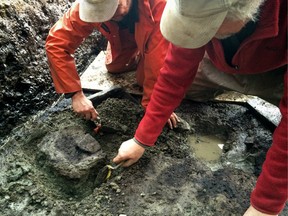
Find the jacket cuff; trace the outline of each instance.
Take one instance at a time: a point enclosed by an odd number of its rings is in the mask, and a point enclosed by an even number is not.
[[[133,136],[133,141],[145,149],[146,149],[150,146],[148,146],[140,142],[134,137]]]
[[[76,91],[77,92],[65,93],[64,92],[64,97],[67,99],[71,98],[78,92]]]

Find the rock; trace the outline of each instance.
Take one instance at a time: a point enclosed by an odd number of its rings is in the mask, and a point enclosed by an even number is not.
[[[95,153],[101,149],[101,148],[97,140],[96,140],[91,136],[92,135],[86,134],[82,140],[78,143],[76,145],[83,151],[89,153]]]
[[[46,135],[38,145],[41,152],[45,155],[47,159],[46,164],[51,167],[59,174],[62,176],[65,176],[72,179],[79,179],[89,175],[91,169],[97,166],[103,162],[105,155],[102,150],[98,142],[90,135],[85,133],[85,131],[80,127],[72,126]]]
[[[177,122],[177,127],[174,129],[179,132],[187,131],[191,131],[191,126],[187,123],[188,122],[178,116],[179,120],[178,124]]]

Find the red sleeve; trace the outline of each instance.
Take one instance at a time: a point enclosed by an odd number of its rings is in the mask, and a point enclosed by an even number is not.
[[[81,85],[79,76],[77,72],[75,63],[73,55],[75,51],[80,45],[86,37],[87,37],[92,33],[93,29],[96,24],[86,23],[80,20],[79,15],[79,3],[75,3],[64,15],[58,22],[56,22],[49,32],[46,42],[45,47],[51,73],[55,88],[58,93],[66,93],[73,92],[81,90]]]
[[[143,89],[143,95],[141,105],[146,109],[151,97],[152,92],[161,68],[163,65],[169,43],[162,35],[160,31],[160,19],[166,3],[166,1],[155,1],[155,5],[151,5],[151,9],[153,16],[154,23],[153,24],[153,29],[150,34],[146,45],[142,45],[143,47],[146,46],[145,51],[143,54],[145,58],[141,59],[143,65],[142,69],[144,74]],[[140,19],[139,27],[142,28],[142,32],[145,27],[145,23],[141,23]]]
[[[166,58],[157,80],[149,103],[145,114],[138,127],[135,134],[135,138],[140,142],[146,145],[150,146],[154,145],[164,126],[171,114],[180,103],[182,100],[188,87],[192,82],[196,74],[200,61],[203,59],[205,48],[193,49],[188,49],[177,47],[172,44],[170,44],[168,49]]]
[[[288,140],[287,135],[288,127],[287,125],[288,121],[287,98],[288,100],[287,87],[287,71],[284,80],[284,93],[279,107],[282,115],[282,118],[280,123],[274,132],[273,137],[273,143],[268,152],[264,163],[262,168],[262,172],[259,177],[255,188],[251,195],[251,204],[258,210],[264,213],[269,214],[278,214],[283,209],[288,197],[288,172],[287,174],[288,168]]]

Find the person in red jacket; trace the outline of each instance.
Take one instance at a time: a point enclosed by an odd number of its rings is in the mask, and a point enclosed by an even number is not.
[[[83,41],[87,37],[97,28],[108,41],[106,59],[106,67],[110,73],[118,73],[132,70],[137,68],[136,77],[138,85],[143,86],[143,95],[141,104],[145,110],[148,103],[155,83],[161,67],[163,64],[168,46],[168,41],[164,39],[160,31],[160,19],[167,0],[77,0],[58,22],[56,22],[49,32],[45,46],[50,69],[56,92],[61,93],[65,93],[65,97],[71,97],[73,110],[87,120],[95,120],[98,114],[92,103],[83,93],[81,87],[80,78],[77,72],[73,55],[75,51]],[[168,120],[170,128],[176,127],[176,125],[179,120],[176,114],[172,113]]]
[[[270,82],[263,82],[260,78],[258,83],[254,83],[254,88],[258,87],[258,93],[266,90],[266,85],[274,86],[274,89],[283,89],[280,100],[279,106],[282,116],[281,120],[273,134],[273,142],[268,152],[259,177],[250,199],[251,205],[243,215],[252,216],[276,215],[280,213],[287,201],[288,185],[288,140],[287,136],[288,126],[287,102],[288,98],[287,87],[288,82],[287,73],[287,0],[173,0],[169,0],[165,8],[161,20],[160,28],[164,37],[171,42],[163,65],[153,91],[150,102],[133,138],[122,143],[118,151],[118,155],[112,160],[116,163],[124,161],[123,166],[129,166],[139,160],[148,146],[153,146],[162,130],[167,118],[180,103],[190,85],[193,91],[194,83],[197,88],[197,77],[202,74],[201,70],[197,73],[198,66],[203,59],[206,52],[209,57],[209,62],[220,71],[213,71],[215,80],[224,73],[226,77],[230,76],[236,81],[242,75],[247,78],[245,82],[253,82],[258,77],[270,76]],[[220,79],[217,88],[223,86]],[[275,94],[272,92],[266,92],[267,96]],[[274,81],[281,76],[281,82]],[[202,79],[207,78],[202,75]]]

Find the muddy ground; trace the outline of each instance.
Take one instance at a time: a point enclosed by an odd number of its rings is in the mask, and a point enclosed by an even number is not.
[[[46,56],[44,45],[50,28],[70,6],[73,0],[0,0],[0,98],[0,145],[2,139],[6,137],[14,127],[26,121],[32,115],[52,104],[59,96],[55,92],[53,87]],[[84,70],[100,51],[105,41],[98,32],[94,32],[77,50],[75,54],[77,68],[80,74]]]
[[[143,114],[139,104],[140,98],[135,96],[136,102],[119,95],[94,104],[101,115],[102,127],[99,133],[94,133],[95,124],[78,118],[71,111],[69,100],[61,99],[54,91],[45,54],[44,45],[49,29],[71,4],[71,0],[46,1],[42,0],[0,0],[0,171],[0,216],[17,215],[50,215],[138,215],[217,215],[242,215],[249,204],[249,196],[259,174],[267,151],[271,143],[272,129],[258,119],[250,109],[236,104],[206,103],[183,102],[175,112],[189,124],[183,124],[176,130],[164,129],[155,147],[148,149],[138,163],[127,169],[120,168],[113,172],[111,178],[101,185],[95,183],[96,176],[104,165],[110,163],[122,141],[131,138]],[[198,156],[191,144],[191,137],[198,137],[201,144],[201,137],[212,134],[222,139],[225,144],[220,159],[208,161]],[[82,72],[105,45],[105,40],[95,31],[79,48],[75,54],[78,72]],[[288,215],[287,206],[281,215]]]
[[[181,122],[179,129],[171,130],[165,127],[155,147],[148,149],[138,163],[128,168],[120,168],[112,172],[111,178],[99,185],[95,180],[99,171],[106,164],[111,163],[111,159],[116,155],[118,148],[122,142],[132,137],[138,123],[143,115],[143,111],[137,101],[141,100],[137,96],[134,102],[122,94],[111,97],[102,101],[93,101],[100,115],[102,127],[98,133],[93,130],[96,126],[94,122],[86,121],[79,118],[71,111],[70,100],[64,99],[18,128],[15,132],[1,149],[0,196],[0,215],[126,215],[242,215],[249,204],[249,195],[254,186],[267,150],[271,142],[271,132],[255,116],[248,108],[235,104],[183,102],[176,112],[181,118],[186,120],[189,126]],[[212,161],[207,161],[198,157],[188,141],[189,136],[200,136],[206,135],[214,135],[226,141],[220,159]],[[287,207],[281,215],[287,215]]]

